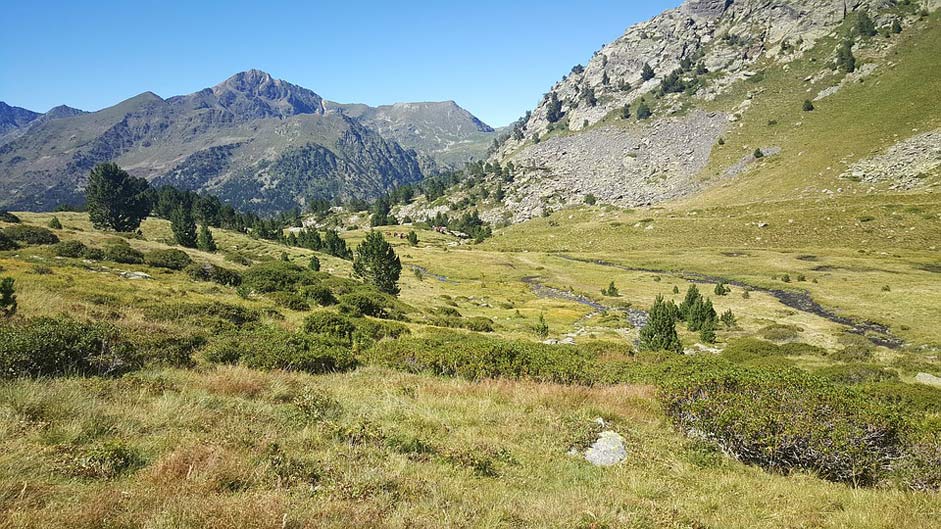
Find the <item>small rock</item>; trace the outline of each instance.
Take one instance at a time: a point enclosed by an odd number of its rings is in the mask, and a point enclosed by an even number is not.
[[[941,387],[941,378],[928,373],[918,373],[915,378],[915,381],[919,383],[939,387]]]
[[[127,272],[127,271],[120,274],[123,278],[132,280],[151,279],[153,278],[150,275],[142,272]]]
[[[627,456],[626,448],[623,437],[619,434],[610,430],[600,432],[598,439],[585,453],[585,459],[589,462],[597,466],[612,466],[624,460]]]

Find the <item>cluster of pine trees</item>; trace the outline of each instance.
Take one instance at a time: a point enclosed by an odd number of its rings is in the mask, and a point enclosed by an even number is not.
[[[322,252],[346,260],[350,260],[354,257],[346,243],[335,229],[326,230],[322,238],[318,230],[304,229],[294,233],[294,231],[283,237],[282,241],[289,246],[299,247]]]
[[[696,285],[690,285],[683,301],[677,306],[672,300],[668,301],[661,296],[657,297],[649,312],[647,325],[640,332],[641,347],[648,350],[663,350],[681,352],[682,346],[676,331],[675,322],[685,322],[688,330],[699,333],[699,338],[705,343],[715,343],[719,321],[730,328],[735,325],[736,319],[732,311],[728,310],[719,317],[710,299],[703,297]],[[716,293],[728,294],[729,290],[723,283],[716,286]]]

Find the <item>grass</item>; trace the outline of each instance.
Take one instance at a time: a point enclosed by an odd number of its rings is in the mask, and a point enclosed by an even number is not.
[[[853,489],[805,476],[774,476],[729,460],[685,440],[665,422],[649,387],[624,385],[593,389],[524,382],[466,382],[369,368],[343,374],[316,376],[225,367],[199,371],[167,370],[146,371],[109,383],[94,379],[5,382],[0,397],[3,407],[2,503],[6,526],[285,527],[742,527],[792,527],[797,524],[819,527],[932,527],[938,506],[934,496],[884,490]],[[629,457],[625,464],[602,470],[566,453],[599,415],[627,436]],[[120,440],[143,464],[107,479],[75,477],[75,460],[105,440]],[[304,401],[320,402],[313,413]]]

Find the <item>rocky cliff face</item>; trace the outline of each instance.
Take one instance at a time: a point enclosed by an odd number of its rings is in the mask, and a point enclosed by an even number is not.
[[[900,15],[889,11],[896,3],[885,0],[689,0],[681,6],[628,29],[622,37],[598,50],[584,66],[576,66],[546,94],[542,102],[517,124],[491,160],[515,165],[519,178],[507,191],[507,211],[492,211],[489,217],[521,220],[541,213],[545,207],[555,208],[578,202],[589,192],[603,202],[630,207],[688,195],[702,188],[697,175],[703,170],[718,139],[737,119],[741,108],[710,105],[732,87],[755,75],[757,66],[782,68],[799,59],[825,37],[833,37],[847,18],[863,11],[880,27],[886,27]],[[638,120],[638,109],[643,105],[655,110],[651,119]],[[829,72],[829,65],[821,64],[820,69]]]
[[[0,114],[0,162],[0,182],[7,192],[0,196],[0,207],[12,209],[50,209],[58,204],[80,202],[83,185],[92,166],[103,161],[115,161],[132,173],[150,179],[156,184],[169,183],[187,189],[215,192],[239,207],[265,212],[301,206],[313,198],[372,198],[397,185],[414,182],[438,170],[435,158],[467,155],[466,140],[476,134],[490,137],[493,130],[453,103],[406,104],[347,112],[341,105],[329,104],[313,91],[273,78],[265,72],[250,70],[235,75],[216,86],[191,94],[164,99],[148,92],[98,112],[87,113],[60,106],[44,115],[2,105]]]

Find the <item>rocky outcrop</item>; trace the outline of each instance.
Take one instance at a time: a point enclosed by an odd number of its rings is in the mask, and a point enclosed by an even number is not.
[[[929,175],[941,171],[941,129],[936,129],[931,131],[919,134],[899,142],[878,155],[854,162],[843,174],[843,178],[872,183],[889,183],[891,189],[911,189],[927,184]]]

